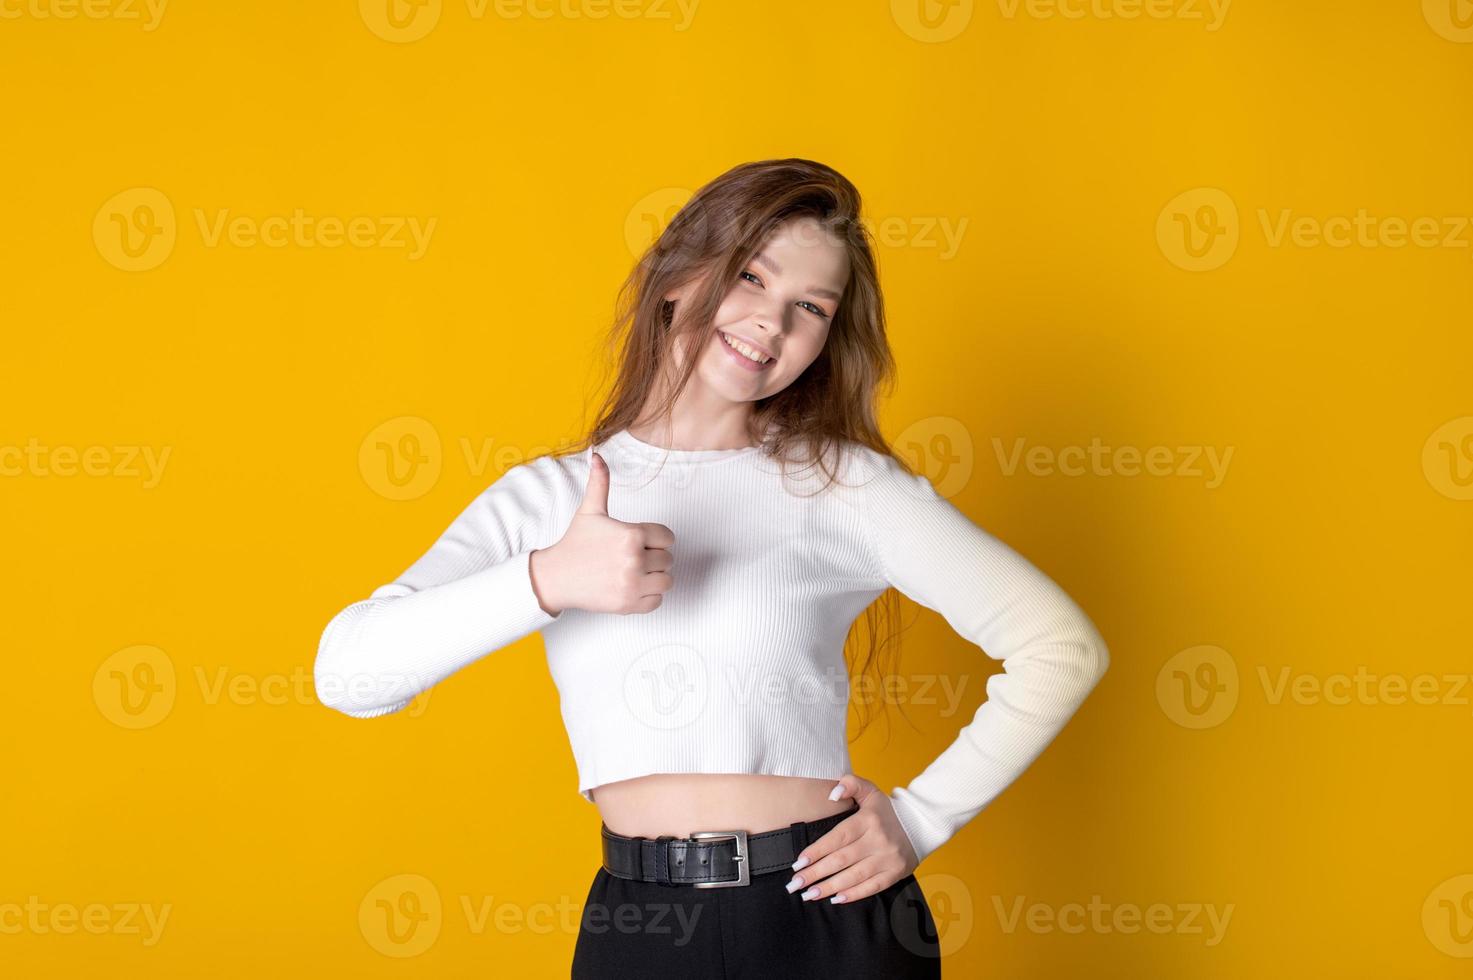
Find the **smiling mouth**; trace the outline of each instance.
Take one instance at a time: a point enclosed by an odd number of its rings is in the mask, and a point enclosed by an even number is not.
[[[771,363],[775,358],[765,354],[742,341],[727,334],[723,331],[717,330],[718,334],[722,341],[732,350],[756,364],[763,365]]]

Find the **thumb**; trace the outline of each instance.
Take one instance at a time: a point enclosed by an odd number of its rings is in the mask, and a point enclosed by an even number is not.
[[[865,804],[869,797],[878,791],[878,787],[872,782],[852,773],[845,773],[838,781],[832,790],[829,799],[835,801],[847,798],[851,798],[861,805]]]
[[[590,473],[583,500],[577,512],[581,514],[594,514],[608,516],[609,471],[606,463],[597,452],[590,454]]]

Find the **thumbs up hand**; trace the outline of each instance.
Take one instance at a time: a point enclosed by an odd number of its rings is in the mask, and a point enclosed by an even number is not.
[[[530,565],[533,588],[543,609],[553,616],[568,608],[619,614],[646,613],[658,608],[674,581],[668,571],[673,561],[669,548],[674,544],[673,530],[659,523],[626,523],[608,516],[609,471],[606,462],[596,453],[591,453],[591,467],[584,497],[562,538],[555,545],[531,553]]]

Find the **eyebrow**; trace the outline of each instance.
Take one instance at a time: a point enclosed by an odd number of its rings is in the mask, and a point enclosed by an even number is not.
[[[767,267],[776,275],[780,276],[783,274],[780,266],[765,254],[759,253],[754,257],[754,261]],[[840,294],[827,288],[817,287],[809,287],[807,291],[814,295],[830,299],[837,302],[841,299]]]

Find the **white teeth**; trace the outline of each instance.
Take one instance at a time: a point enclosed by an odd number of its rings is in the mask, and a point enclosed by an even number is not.
[[[767,363],[771,358],[761,354],[739,341],[723,332],[720,335],[726,344],[749,359],[759,363]]]

